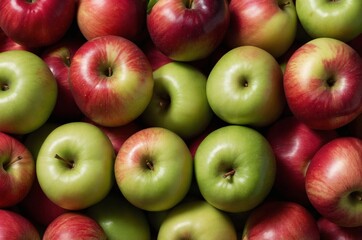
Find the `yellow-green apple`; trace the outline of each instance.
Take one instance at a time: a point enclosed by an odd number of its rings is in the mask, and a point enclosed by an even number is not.
[[[362,226],[352,227],[343,227],[338,225],[333,222],[330,221],[324,217],[320,217],[317,221],[318,226],[320,234],[320,239],[325,240],[333,240],[337,239],[344,240],[358,240],[361,238],[362,234]]]
[[[194,0],[190,1],[178,0],[159,0],[148,10],[147,19],[147,27],[149,35],[156,47],[167,56],[173,60],[182,61],[192,61],[205,58],[220,45],[228,28],[230,18],[228,4],[227,0]]]
[[[305,31],[313,38],[327,37],[337,39],[343,41],[349,41],[362,33],[362,20],[361,16],[362,10],[362,1],[356,0],[347,0],[337,1],[331,0],[327,1],[323,0],[296,0],[296,9],[298,18]]]
[[[117,36],[109,35],[95,38],[84,43],[77,51],[73,57],[70,67],[70,77],[69,79],[72,93],[76,103],[85,116],[98,124],[109,127],[124,125],[138,118],[148,105],[152,97],[154,81],[152,75],[152,68],[146,56],[138,46],[125,38]]]
[[[284,74],[284,88],[287,101],[289,107],[294,116],[312,128],[323,130],[335,129],[343,126],[355,119],[362,111],[362,60],[356,51],[344,42],[330,38],[318,38],[310,41],[299,47],[292,55],[287,63]]]
[[[36,175],[35,168],[35,163],[31,153],[24,144],[12,136],[4,133],[0,132],[0,200],[0,208],[10,207],[14,206],[24,199],[29,192],[33,184]]]
[[[194,166],[196,181],[201,193],[205,200],[215,207],[227,212],[241,212],[248,211],[260,204],[267,196],[273,187],[276,170],[276,165],[274,153],[270,145],[264,136],[254,129],[245,126],[229,125],[217,129],[208,134],[199,145],[195,153]]]
[[[305,183],[306,191],[311,203],[318,212],[324,217],[340,226],[349,227],[353,227],[362,226],[362,140],[354,137],[339,137],[327,143],[320,148],[313,157],[307,169]]]
[[[71,122],[59,126],[49,133],[45,139],[39,150],[36,162],[36,171],[38,180],[41,188],[47,197],[56,204],[61,207],[70,210],[78,210],[86,208],[102,200],[110,191],[114,183],[114,179],[113,168],[115,156],[114,150],[112,144],[109,139],[103,131],[97,127],[89,123],[81,122]]]
[[[124,196],[130,203],[139,208],[149,211],[160,211],[170,209],[180,202],[186,195],[191,185],[193,166],[193,162],[190,151],[182,138],[175,133],[165,128],[155,127],[151,127],[142,129],[131,136],[123,143],[117,155],[114,168],[117,185]]]
[[[153,96],[144,112],[140,115],[143,122],[150,127],[161,127],[166,128],[176,133],[184,139],[189,139],[201,133],[208,125],[212,119],[213,113],[209,105],[206,95],[206,85],[207,77],[199,70],[187,63],[174,62],[170,62],[157,69],[153,74],[154,83]]]
[[[52,221],[46,228],[42,237],[42,240],[67,239],[89,239],[106,240],[107,238],[106,234],[102,228],[95,220],[88,216],[82,213],[76,212],[67,212],[69,213],[64,213]]]
[[[57,83],[52,73],[46,63],[38,56],[33,53],[23,50],[13,50],[0,53],[0,107],[1,111],[0,120],[0,131],[15,134],[24,134],[29,133],[37,129],[47,121],[53,110],[57,99]]]
[[[33,223],[29,220],[20,214],[14,211],[5,209],[0,209],[0,239],[17,239],[36,240],[41,240],[40,234]]]
[[[229,124],[248,125],[256,127],[261,127],[269,125],[278,119],[282,113],[286,104],[283,88],[283,74],[280,66],[274,57],[266,51],[260,48],[253,46],[242,46],[230,50],[221,57],[213,67],[208,77],[206,87],[206,92],[208,101],[214,113],[220,118]]]
[[[138,42],[144,38],[146,26],[147,4],[147,0],[112,0],[114,1],[106,0],[80,0],[78,5],[76,17],[79,28],[84,37],[88,40],[98,37],[109,35],[121,36],[134,42]]]
[[[51,45],[57,42],[64,36],[71,25],[75,16],[76,4],[76,0],[64,0],[60,1],[46,0],[39,1],[35,0],[2,0],[0,3],[0,26],[6,35],[16,42],[24,46],[32,48],[37,48]]]
[[[256,239],[287,239],[310,240],[319,240],[320,238],[317,221],[309,210],[298,203],[286,201],[267,201],[251,211],[246,221],[242,237],[243,240]]]
[[[212,239],[220,239],[237,240],[237,234],[233,224],[229,216],[225,213],[215,208],[205,201],[203,200],[195,200],[193,201],[189,201],[183,202],[178,205],[169,212],[162,223],[158,232],[157,237],[158,240],[196,239],[201,240]]]
[[[339,134],[334,130],[324,130],[326,131],[312,129],[297,119],[293,116],[287,116],[280,119],[266,130],[266,137],[272,148],[276,157],[277,168],[274,189],[286,200],[295,202],[304,206],[311,207],[305,189],[305,175],[309,164],[315,153],[325,144],[331,140],[336,138]]]
[[[295,6],[292,0],[231,0],[229,5],[230,13],[230,26],[225,37],[226,44],[231,48],[249,45],[255,46],[263,49],[267,51],[275,57],[278,57],[287,51],[294,41],[296,37],[297,25],[297,16]]]

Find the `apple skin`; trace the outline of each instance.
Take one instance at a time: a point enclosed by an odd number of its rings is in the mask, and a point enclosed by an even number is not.
[[[35,163],[32,155],[24,144],[10,135],[0,132],[0,197],[0,208],[15,206],[24,199],[30,190],[34,181],[36,175],[35,168]]]
[[[312,128],[316,129],[325,130],[335,129],[343,126],[347,124],[357,117],[362,111],[362,81],[359,80],[362,78],[362,59],[355,50],[345,43],[336,39],[326,38],[316,38],[304,44],[295,51],[287,63],[284,75],[284,88],[287,101],[289,107],[294,116]]]
[[[76,18],[78,26],[84,37],[88,40],[98,37],[109,35],[121,36],[134,42],[140,41],[144,36],[144,30],[146,27],[147,1],[145,0],[80,0],[78,6]]]
[[[173,207],[177,204],[186,196],[191,184],[193,168],[193,163],[191,154],[184,140],[175,133],[165,128],[155,127],[151,127],[142,129],[131,136],[123,143],[117,155],[114,168],[116,181],[119,188],[126,199],[135,206],[144,210],[151,211],[161,211],[169,209]]]
[[[286,52],[295,40],[297,28],[297,16],[295,6],[293,2],[289,0],[231,0],[229,5],[230,13],[230,26],[225,38],[226,44],[231,48],[249,45],[258,47],[265,50],[275,57],[279,57]]]
[[[102,228],[95,220],[88,216],[84,214],[76,212],[69,212],[63,214],[59,216],[50,223],[45,230],[42,240],[65,239],[89,239],[106,240],[107,236]]]
[[[55,105],[57,96],[57,83],[52,73],[45,62],[39,57],[33,53],[23,50],[12,50],[0,53],[0,106],[1,110],[0,121],[0,131],[13,134],[24,134],[29,133],[38,128],[46,122],[51,114]]]
[[[132,42],[124,38],[110,35],[109,36],[99,37],[88,41],[80,47],[73,57],[70,68],[70,84],[72,93],[78,106],[85,116],[100,125],[110,127],[114,127],[124,125],[138,118],[148,105],[152,96],[154,83],[152,75],[152,68],[147,58],[140,48]]]
[[[45,139],[39,150],[36,162],[36,167],[37,177],[42,190],[48,198],[60,207],[70,210],[80,210],[88,207],[102,200],[110,191],[114,183],[114,179],[113,168],[115,156],[114,150],[111,142],[104,132],[97,127],[89,123],[81,122],[71,122],[62,125],[53,130]]]
[[[49,0],[35,1],[13,0],[4,0],[0,2],[0,9],[1,13],[0,20],[0,27],[2,28],[6,35],[16,42],[24,46],[32,48],[38,48],[54,44],[62,38],[70,27],[74,19],[76,6],[75,4],[75,0],[67,0],[57,1]]]
[[[41,238],[39,233],[35,226],[29,220],[18,213],[11,210],[0,209],[0,239],[19,239],[36,240],[40,240]]]
[[[362,176],[361,172],[362,166],[362,140],[354,137],[340,137],[327,143],[319,149],[313,157],[307,170],[305,183],[306,191],[311,203],[318,212],[324,217],[340,226],[347,227],[351,227],[362,226]]]
[[[162,66],[153,72],[154,86],[153,95],[147,107],[141,115],[142,122],[147,126],[152,127],[161,127],[166,128],[176,133],[184,139],[189,139],[201,133],[208,126],[211,121],[213,114],[206,96],[206,84],[207,78],[203,73],[194,67],[187,63],[171,62]]]
[[[287,239],[310,240],[319,240],[320,238],[317,222],[313,215],[304,207],[294,202],[282,201],[267,201],[251,211],[246,221],[242,237],[243,240],[254,239],[265,239],[263,240],[271,239]]]
[[[276,168],[275,156],[271,147],[266,139],[262,134],[251,128],[245,126],[229,125],[215,130],[208,134],[199,145],[195,153],[194,166],[194,170],[197,184],[204,199],[212,205],[217,208],[227,212],[242,212],[251,210],[262,202],[267,197],[273,186],[275,178]]]
[[[278,119],[284,110],[286,103],[283,87],[283,77],[281,67],[274,57],[263,49],[253,46],[242,46],[230,50],[221,57],[214,66],[208,76],[206,87],[206,93],[209,104],[215,114],[221,119],[230,124],[245,125],[249,125],[255,127],[264,127],[272,123]]]
[[[336,239],[343,240],[358,240],[361,238],[362,234],[362,226],[354,227],[343,227],[339,226],[336,224],[323,217],[320,217],[317,222],[320,234],[321,240],[332,240]]]
[[[312,129],[297,119],[293,116],[287,116],[280,119],[272,125],[266,130],[266,137],[272,148],[275,154],[277,167],[276,177],[274,187],[277,192],[282,195],[285,200],[296,202],[304,206],[310,207],[310,203],[305,188],[305,175],[309,164],[315,153],[326,143],[338,137],[338,133],[334,130],[324,130],[326,131]]]
[[[237,240],[237,234],[233,224],[229,216],[225,213],[215,208],[203,200],[193,200],[195,201],[182,202],[174,208],[170,210],[161,224],[157,237],[158,240],[196,239],[201,240],[214,239],[220,239]]]
[[[299,20],[305,31],[313,38],[318,38],[325,37],[337,39],[346,42],[351,40],[362,33],[362,20],[361,16],[362,8],[362,1],[335,1],[313,0],[298,0],[296,3],[296,9]]]
[[[227,0],[196,0],[192,1],[174,0],[158,0],[149,11],[147,18],[147,27],[149,35],[156,47],[168,57],[173,60],[180,61],[192,61],[205,58],[220,45],[228,28],[230,18]]]
[[[17,43],[10,38],[5,34],[1,28],[0,29],[0,52],[8,51],[9,50],[26,50],[30,51],[31,50],[26,47]]]

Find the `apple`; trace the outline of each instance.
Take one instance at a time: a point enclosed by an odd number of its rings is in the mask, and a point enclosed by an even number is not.
[[[64,36],[71,25],[75,16],[76,4],[76,0],[64,0],[60,1],[46,0],[39,1],[33,0],[2,0],[0,3],[0,9],[1,13],[0,18],[0,26],[6,35],[19,44],[31,48],[38,48],[51,45],[57,42]]]
[[[0,200],[0,208],[9,207],[14,206],[24,199],[30,190],[34,181],[35,175],[35,163],[32,155],[24,144],[12,136],[4,133],[0,132]]]
[[[109,35],[121,36],[135,42],[139,41],[143,38],[146,25],[147,4],[147,0],[80,0],[78,6],[76,17],[78,26],[84,37],[88,40],[98,37]]]
[[[362,176],[361,172],[362,166],[362,140],[354,137],[340,137],[327,143],[320,148],[313,157],[307,170],[305,182],[306,191],[311,203],[314,207],[321,215],[337,225],[344,227],[353,227],[362,226]]]
[[[33,53],[23,50],[13,50],[0,53],[0,107],[1,111],[0,120],[0,131],[13,134],[25,134],[34,131],[46,122],[51,114],[55,105],[57,96],[57,83],[52,73],[46,63],[39,57]]]
[[[138,118],[148,105],[152,97],[154,81],[152,75],[152,68],[147,58],[140,48],[132,42],[122,37],[108,35],[90,40],[83,44],[77,51],[73,57],[70,67],[70,87],[76,103],[85,116],[101,126],[114,127],[124,125]]]
[[[165,128],[157,127],[149,127],[141,130],[129,137],[122,145],[117,155],[114,166],[116,182],[121,192],[128,201],[135,206],[141,209],[149,211],[160,211],[170,209],[180,202],[186,195],[190,187],[192,178],[193,166],[193,162],[190,151],[182,138],[172,131]]]
[[[296,9],[299,21],[307,33],[313,38],[318,38],[325,37],[337,39],[345,42],[351,40],[362,33],[362,20],[361,16],[362,8],[362,1],[335,1],[313,0],[296,0]]]
[[[295,51],[287,63],[284,75],[284,87],[286,99],[289,107],[293,115],[298,119],[310,127],[315,129],[326,130],[335,129],[343,126],[347,124],[357,117],[362,111],[362,81],[359,80],[362,78],[362,60],[356,51],[344,42],[330,38],[316,38],[304,44]]]
[[[157,48],[172,60],[181,61],[192,61],[205,58],[220,45],[228,28],[230,18],[228,4],[227,0],[195,0],[191,1],[177,0],[158,0],[149,10],[147,17],[147,27],[150,38]]]
[[[37,177],[41,188],[47,197],[56,204],[61,207],[70,210],[81,210],[101,201],[110,191],[114,183],[114,179],[113,168],[115,156],[114,150],[111,142],[104,132],[97,127],[89,123],[81,122],[71,122],[62,125],[53,130],[45,139],[39,150],[36,163],[36,167]]]
[[[151,235],[150,226],[146,217],[145,212],[129,203],[121,194],[112,192],[104,199],[100,202],[85,210],[85,214],[96,220],[98,224],[102,227],[106,234],[108,240],[115,240],[120,239],[120,236],[129,240],[151,240]]]
[[[317,222],[313,215],[304,207],[294,202],[282,201],[266,201],[256,208],[252,210],[246,221],[242,237],[243,240],[254,239],[287,239],[310,240],[319,240],[320,238]]]
[[[160,67],[164,65],[173,61],[173,60],[168,57],[157,48],[151,40],[147,40],[141,47],[143,52],[144,52],[148,59],[151,65],[153,71],[157,70]]]
[[[35,240],[39,240],[41,239],[40,235],[38,231],[32,222],[18,213],[11,210],[4,209],[0,209],[0,239],[18,239]]]
[[[225,43],[231,48],[249,45],[258,47],[265,50],[275,57],[279,57],[287,51],[294,41],[296,37],[297,25],[297,16],[294,3],[290,0],[231,0],[229,5],[230,13],[230,26],[225,37]]]
[[[215,208],[203,200],[196,200],[194,201],[182,202],[169,212],[161,224],[157,237],[158,240],[194,239],[204,240],[205,239],[220,239],[237,240],[237,234],[233,224],[229,216],[225,213]]]
[[[362,226],[354,227],[342,227],[334,223],[323,217],[320,217],[317,222],[320,234],[322,240],[332,240],[337,239],[354,240],[358,240],[361,238],[362,234]]]
[[[276,170],[276,165],[274,153],[270,145],[264,136],[254,129],[245,126],[229,125],[217,129],[208,134],[199,145],[195,153],[194,166],[196,181],[200,191],[205,200],[213,206],[221,210],[228,212],[242,212],[251,210],[262,202],[263,202],[273,187]]]
[[[208,125],[211,121],[213,114],[208,102],[206,95],[206,85],[207,77],[199,70],[187,63],[174,62],[170,62],[158,68],[153,74],[154,84],[153,95],[150,102],[145,110],[141,115],[141,119],[146,126],[153,127],[161,127],[166,128],[176,133],[184,139],[189,139],[201,133]]]
[[[212,69],[208,77],[206,87],[206,93],[209,104],[215,114],[220,118],[229,124],[248,125],[255,127],[263,127],[269,125],[278,119],[284,110],[286,103],[283,88],[283,75],[280,65],[272,55],[260,48],[252,46],[241,46],[228,51],[217,62]]]
[[[106,234],[102,228],[95,220],[88,216],[84,214],[76,212],[69,212],[63,214],[59,216],[50,223],[45,230],[42,240],[65,239],[89,239],[106,240],[107,238]]]
[[[10,50],[29,50],[30,52],[30,49],[29,49],[24,46],[17,43],[10,38],[5,34],[1,28],[0,29],[0,52],[2,52]]]
[[[324,130],[326,131],[312,129],[297,119],[293,116],[288,116],[281,118],[266,130],[266,137],[272,148],[276,157],[277,170],[274,187],[277,192],[282,195],[284,199],[298,203],[304,206],[311,206],[305,189],[305,175],[309,164],[315,153],[326,143],[338,137],[338,133],[334,130]]]

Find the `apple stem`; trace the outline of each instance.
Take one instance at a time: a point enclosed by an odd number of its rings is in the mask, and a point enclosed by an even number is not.
[[[291,4],[290,1],[285,2],[281,3],[280,2],[279,7],[282,9],[286,6]]]
[[[150,161],[146,161],[146,164],[149,169],[153,171],[154,169],[153,163]]]
[[[352,193],[352,198],[356,199],[358,201],[362,201],[362,192],[361,191],[357,191]]]
[[[67,166],[67,167],[72,168],[74,168],[74,162],[73,160],[69,160],[65,159],[57,154],[54,156],[54,157],[59,160],[63,161]]]
[[[71,60],[70,56],[66,56],[65,61],[66,65],[69,66],[71,65]]]
[[[9,89],[9,85],[7,84],[2,84],[1,87],[1,91],[7,91]]]
[[[108,67],[108,77],[112,76],[113,72],[111,67]]]
[[[227,172],[224,174],[224,178],[228,178],[232,177],[235,173],[236,171],[233,169],[231,169],[231,170]]]
[[[19,157],[18,155],[14,161],[10,161],[4,165],[4,169],[8,169],[10,165],[18,161],[23,159],[23,157],[19,155]]]

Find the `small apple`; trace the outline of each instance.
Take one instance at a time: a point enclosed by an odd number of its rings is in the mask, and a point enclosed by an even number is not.
[[[332,240],[336,239],[345,240],[358,240],[361,238],[362,234],[362,226],[352,227],[342,227],[334,223],[323,217],[320,217],[317,222],[320,234],[321,239],[324,240]]]

